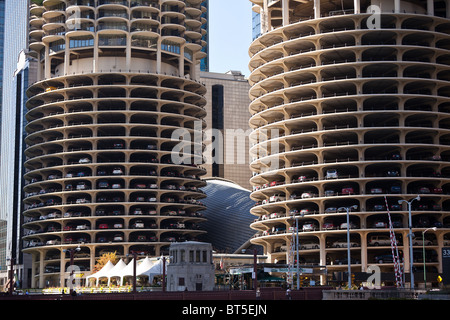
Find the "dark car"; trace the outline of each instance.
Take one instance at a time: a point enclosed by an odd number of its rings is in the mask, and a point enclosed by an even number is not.
[[[385,263],[393,263],[393,258],[392,254],[386,254],[388,255],[383,255],[375,256],[374,258],[375,262],[380,264]]]

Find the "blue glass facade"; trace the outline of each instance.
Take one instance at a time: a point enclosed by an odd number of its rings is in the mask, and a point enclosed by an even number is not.
[[[201,225],[207,230],[204,240],[212,244],[214,249],[218,252],[229,253],[233,253],[247,242],[256,232],[249,227],[255,217],[250,214],[250,208],[254,205],[254,201],[250,199],[250,191],[245,189],[234,183],[219,179],[207,179],[207,186],[202,189],[207,196],[203,201],[207,208],[203,213],[207,221]]]
[[[252,40],[254,40],[260,36],[261,34],[261,17],[260,13],[257,13],[253,11],[252,14]]]
[[[208,14],[209,10],[209,0],[207,0],[202,2],[202,6],[206,7],[207,9],[206,13],[203,13],[202,17],[206,19],[207,20],[206,24],[202,27],[208,32],[202,38],[202,40],[206,42],[208,44],[201,50],[207,54],[207,56],[200,61],[200,70],[202,71],[209,72],[209,29],[208,24],[209,18]]]

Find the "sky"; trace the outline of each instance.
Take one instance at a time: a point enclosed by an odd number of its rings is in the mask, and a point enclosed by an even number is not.
[[[210,65],[209,72],[215,72],[224,73],[230,70],[234,70],[241,71],[247,78],[250,74],[248,64],[250,59],[248,53],[249,47],[252,41],[252,3],[248,0],[210,0],[209,7],[209,46]]]

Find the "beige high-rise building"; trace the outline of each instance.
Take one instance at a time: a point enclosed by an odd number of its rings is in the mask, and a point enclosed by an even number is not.
[[[261,16],[261,34],[250,46],[251,126],[260,139],[251,150],[260,156],[250,164],[254,174],[251,183],[256,189],[251,196],[258,203],[251,211],[258,218],[250,227],[261,232],[251,243],[262,245],[271,262],[292,264],[297,253],[291,249],[295,238],[295,220],[299,223],[299,262],[304,265],[321,265],[327,267],[330,281],[334,272],[347,272],[347,247],[350,243],[351,272],[367,272],[372,264],[380,268],[383,282],[394,284],[394,267],[389,228],[389,212],[408,283],[413,259],[415,280],[419,287],[424,285],[423,269],[427,271],[427,281],[436,284],[438,274],[443,272],[443,247],[450,245],[450,37],[450,1],[350,0],[335,1],[251,0],[254,9]],[[347,210],[349,212],[350,242],[347,241]],[[266,160],[279,160],[277,166]]]
[[[155,256],[168,253],[170,242],[195,239],[204,232],[198,226],[203,220],[200,211],[205,208],[200,201],[205,195],[198,189],[206,184],[200,178],[206,171],[200,166],[172,162],[172,149],[177,142],[170,139],[173,131],[183,128],[194,134],[194,123],[200,121],[204,130],[206,88],[199,82],[198,63],[206,54],[200,51],[206,44],[202,39],[206,19],[202,18],[205,8],[200,0],[169,1],[165,0],[45,0],[41,3],[32,1],[30,12],[29,50],[38,60],[38,81],[28,89],[27,137],[25,187],[25,251],[33,256],[32,287],[64,286],[68,277],[68,270],[73,252],[74,264],[83,275],[82,280],[91,273],[98,257],[107,252],[115,252],[123,259],[131,254]]]

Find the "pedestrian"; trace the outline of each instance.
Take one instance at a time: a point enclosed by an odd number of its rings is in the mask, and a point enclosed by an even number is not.
[[[291,294],[291,290],[289,286],[286,291],[286,297],[288,300],[292,300]]]
[[[257,288],[256,293],[256,299],[259,300],[261,299],[261,292],[259,288]]]

